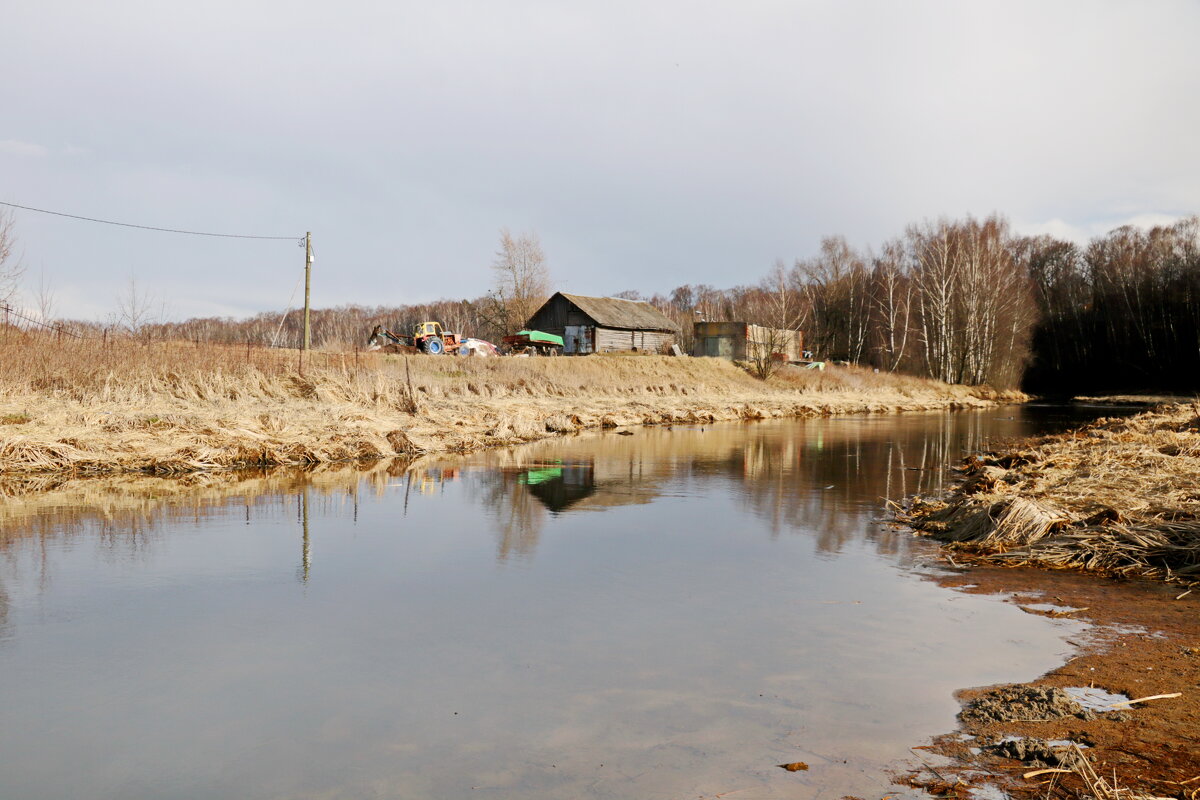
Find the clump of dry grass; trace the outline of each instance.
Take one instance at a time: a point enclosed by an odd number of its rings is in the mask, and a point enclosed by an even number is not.
[[[1098,421],[1075,432],[1039,439],[1023,449],[969,460],[964,467],[968,478],[945,502],[914,499],[904,517],[910,524],[965,551],[1000,563],[1027,564],[1183,581],[1200,580],[1200,404],[1187,404],[1161,408],[1125,419]]]
[[[851,369],[830,370],[814,378],[789,369],[765,384],[722,359],[668,357],[498,358],[409,357],[357,352],[311,352],[302,363],[296,351],[173,342],[58,340],[31,334],[0,343],[0,418],[12,421],[0,428],[0,473],[69,471],[95,473],[131,470],[172,473],[236,466],[322,463],[433,451],[460,451],[535,439],[582,429],[633,425],[980,406],[996,399],[990,392]]]

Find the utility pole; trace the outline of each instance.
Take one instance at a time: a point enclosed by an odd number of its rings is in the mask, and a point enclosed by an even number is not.
[[[310,348],[310,302],[311,270],[314,259],[311,238],[311,232],[306,232],[305,244],[306,254],[305,281],[303,333],[303,341],[302,350],[307,352]]]

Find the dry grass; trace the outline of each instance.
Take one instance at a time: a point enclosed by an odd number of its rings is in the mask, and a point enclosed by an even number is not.
[[[1027,564],[1183,581],[1200,580],[1200,404],[1188,404],[1161,408],[1125,419],[1103,420],[1071,433],[1041,439],[1020,450],[968,461],[967,479],[946,502],[916,499],[906,513],[907,522],[966,551],[1001,563]]]
[[[237,466],[324,463],[429,451],[463,451],[600,427],[980,406],[1000,397],[990,392],[849,368],[821,373],[784,370],[766,384],[721,360],[665,357],[503,358],[402,357],[368,353],[311,353],[302,371],[297,352],[181,343],[58,341],[27,334],[0,342],[0,473],[143,471],[173,473]]]

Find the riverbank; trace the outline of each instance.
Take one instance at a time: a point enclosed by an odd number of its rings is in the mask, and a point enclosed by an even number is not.
[[[221,468],[327,463],[446,451],[461,452],[527,441],[589,429],[859,413],[873,413],[979,407],[1024,399],[1022,395],[850,368],[832,368],[824,372],[784,368],[765,383],[719,359],[616,355],[582,358],[486,359],[415,356],[407,358],[366,353],[315,353],[302,365],[295,353],[180,343],[56,343],[0,345],[0,474],[59,473],[95,474],[129,472],[180,473]]]
[[[1133,576],[1185,583],[1200,581],[1200,404],[1180,404],[1120,419],[1103,419],[1070,433],[1042,438],[1007,450],[969,459],[963,466],[965,481],[946,499],[915,498],[901,517],[907,524],[944,542],[958,560],[975,559],[1007,565],[1033,565],[1057,569],[1078,569],[1106,575]]]
[[[1053,618],[1077,650],[1062,666],[1026,684],[966,688],[957,695],[963,707],[960,730],[937,738],[918,750],[930,755],[897,780],[937,796],[967,798],[1003,796],[1017,800],[1090,797],[1099,800],[1148,800],[1152,798],[1196,799],[1200,784],[1200,592],[1190,594],[1160,582],[1099,579],[1093,575],[978,565],[937,579],[942,585],[973,594],[1000,594],[1027,613]]]
[[[1026,612],[1056,618],[1069,625],[1090,624],[1068,640],[1080,650],[1063,666],[1028,684],[964,690],[960,731],[941,737],[928,749],[949,760],[932,770],[921,768],[904,779],[936,794],[967,797],[984,785],[998,788],[1011,798],[1090,797],[1117,800],[1163,797],[1196,800],[1200,785],[1200,501],[1200,404],[1164,406],[1123,419],[1103,419],[1068,433],[1036,439],[965,461],[963,482],[945,499],[915,498],[900,517],[911,526],[943,542],[945,560],[956,573],[939,581],[964,591],[1002,594]],[[1098,706],[1078,705],[1076,698],[1100,690]]]

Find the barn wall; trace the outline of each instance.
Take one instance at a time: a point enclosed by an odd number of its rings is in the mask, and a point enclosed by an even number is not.
[[[675,334],[666,332],[615,329],[596,326],[595,331],[595,352],[616,352],[638,350],[636,351],[658,354],[665,352],[675,341]]]
[[[567,324],[578,325],[589,321],[584,318],[578,321],[568,318],[582,316],[578,311],[571,313],[573,305],[563,297],[556,295],[527,321],[525,328],[565,337]]]

